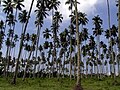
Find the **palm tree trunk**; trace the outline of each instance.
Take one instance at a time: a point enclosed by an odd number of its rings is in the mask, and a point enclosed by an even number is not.
[[[88,66],[86,62],[86,79],[88,76]]]
[[[4,73],[7,79],[8,75],[9,64],[9,60],[8,55],[9,57],[8,52],[9,54],[9,48],[10,50],[9,46],[7,46],[7,50],[6,55],[7,65],[5,67],[5,72]]]
[[[112,65],[110,63],[110,73],[112,79]]]
[[[55,66],[54,67],[54,63],[53,64],[53,72],[54,74],[54,69],[55,67],[56,65],[56,71],[57,69],[57,65],[56,58],[57,60],[56,55],[56,48],[55,39],[56,41],[55,33],[53,33],[53,46],[54,44],[53,53],[54,53],[53,56],[53,63],[54,61],[55,62]],[[52,9],[52,26],[53,24],[53,19],[54,13],[54,9]],[[54,32],[54,31],[53,30],[53,32]]]
[[[21,54],[23,46],[24,35],[25,35],[27,27],[29,20],[32,9],[34,1],[35,0],[32,0],[30,8],[28,15],[28,18],[25,24],[25,25],[22,38],[21,38],[19,51],[18,56],[16,63],[14,75],[11,83],[14,84],[16,84],[16,81],[18,69],[19,61]]]
[[[71,17],[70,26],[71,24],[70,33],[70,81],[72,77],[71,73],[72,75],[72,33],[71,35],[72,31],[72,19]],[[72,8],[71,9],[71,16],[72,14]],[[72,3],[71,2],[71,7],[72,7]]]
[[[76,78],[76,63],[74,61],[74,81]]]
[[[13,41],[14,31],[16,23],[15,25],[14,23],[13,28],[13,34],[10,41],[11,43]],[[16,7],[15,16],[15,21],[17,17],[17,9]],[[9,53],[11,53],[11,51],[12,47],[10,47]],[[10,57],[10,54],[9,55]],[[11,56],[12,56],[12,55],[11,54]]]
[[[38,47],[39,43],[40,33],[40,29],[38,25],[37,36],[37,40],[36,51],[35,62],[37,59]],[[35,79],[35,75],[36,65],[35,63],[34,68],[33,76]]]
[[[111,40],[111,33],[110,29],[111,25],[110,16],[110,11],[109,0],[107,0],[108,13],[108,22],[109,34],[110,37],[109,40],[110,43],[112,56],[111,55],[112,58],[113,64],[114,66],[114,61],[113,52]]]
[[[64,54],[63,65],[62,69],[63,73],[63,79],[64,77],[65,72],[64,74],[65,68],[65,51]]]
[[[119,51],[118,49],[119,52],[118,53],[120,56],[120,0],[118,0],[118,38],[119,42],[118,47]],[[119,71],[119,75],[120,73],[120,67],[118,69]],[[118,62],[119,63],[118,66],[120,64],[119,59]]]
[[[38,73],[37,77],[40,77],[40,73],[41,67],[41,62],[39,60],[38,69]]]
[[[52,65],[53,63],[52,68],[52,79],[54,75],[53,76],[54,72],[54,56],[52,54]]]
[[[27,61],[24,72],[23,79],[22,80],[24,81],[26,76],[26,72],[28,67],[28,61],[29,61],[32,54],[32,50],[31,50],[28,58]]]
[[[80,67],[81,53],[80,46],[79,35],[79,31],[78,18],[78,13],[77,4],[77,0],[75,0],[75,9],[76,23],[76,34],[77,38],[76,36],[77,44],[77,51],[78,49],[77,53],[78,51],[77,56],[77,80],[76,84],[77,86],[81,86],[81,79],[80,74],[81,70],[80,72]]]
[[[72,40],[71,37],[72,39],[71,31],[70,29],[70,81],[72,77]]]
[[[100,60],[101,59],[100,54],[100,35],[98,35],[98,40],[97,38],[98,44],[98,60]],[[101,72],[102,68],[101,70],[101,65],[99,66],[100,72],[100,80],[101,78]],[[101,62],[102,62],[102,61],[101,60]]]

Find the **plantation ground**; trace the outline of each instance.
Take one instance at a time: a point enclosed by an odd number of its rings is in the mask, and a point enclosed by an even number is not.
[[[5,81],[7,80],[3,78],[0,78],[0,90],[73,90],[74,84],[75,86],[75,80],[69,81],[69,79],[68,78],[64,79],[61,79],[59,80],[55,78],[50,79],[48,78],[43,78],[31,79],[27,79],[27,80],[23,82],[20,77],[17,81],[17,85],[12,85]],[[120,90],[120,84],[119,84],[120,80],[120,78],[117,78],[117,81],[119,81],[119,82],[114,82],[113,83],[113,79],[109,78],[105,78],[104,80],[100,80],[100,81],[96,79],[82,79],[82,85],[84,89],[85,90]]]

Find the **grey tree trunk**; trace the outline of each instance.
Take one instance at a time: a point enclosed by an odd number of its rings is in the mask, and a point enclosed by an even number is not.
[[[24,81],[26,76],[26,72],[28,67],[28,63],[32,54],[32,50],[31,50],[29,55],[27,61],[24,72],[23,79],[22,80]]]
[[[77,4],[77,0],[75,0],[75,9],[76,23],[76,33],[77,47],[77,80],[76,85],[81,86],[81,79],[80,74],[81,70],[80,72],[80,68],[81,54],[80,46],[79,35],[79,31],[78,18],[78,13]]]
[[[118,49],[119,53],[118,53],[120,56],[120,0],[118,0],[118,38],[119,42],[118,47],[119,51]],[[118,68],[119,72],[119,76],[120,74],[120,67]],[[118,60],[119,65],[118,63],[119,66],[120,62],[119,60]]]
[[[62,69],[63,74],[63,78],[64,78],[65,72],[64,74],[65,68],[65,53],[64,51],[64,56]]]
[[[36,50],[35,61],[36,63],[37,58],[38,48],[40,35],[40,29],[38,25],[37,35],[37,39]],[[36,64],[34,66],[33,76],[35,79],[35,76]]]
[[[16,63],[15,70],[12,81],[11,83],[14,84],[16,84],[17,73],[18,71],[19,61],[22,51],[23,46],[23,42],[26,31],[29,20],[32,9],[34,2],[34,0],[32,0],[30,8],[28,15],[28,18],[25,24],[24,30],[23,31],[23,35],[21,39],[20,44],[18,56]]]

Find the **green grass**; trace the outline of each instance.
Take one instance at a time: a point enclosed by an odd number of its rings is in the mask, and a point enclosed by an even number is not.
[[[23,82],[20,77],[18,80],[17,78],[17,83],[16,85],[12,85],[7,81],[5,80],[7,79],[1,78],[0,79],[0,90],[73,90],[73,89],[75,85],[75,80],[70,81],[69,78],[63,79],[59,79],[59,80],[56,78],[48,79],[50,78],[40,78],[34,79],[30,78],[32,79],[27,79]],[[82,85],[84,89],[85,90],[120,90],[120,82],[119,84],[120,80],[120,78],[117,78],[117,81],[119,81],[119,82],[116,82],[118,83],[112,81],[114,80],[110,78],[106,78],[104,79],[99,81],[99,80],[93,78],[91,79],[82,79]]]

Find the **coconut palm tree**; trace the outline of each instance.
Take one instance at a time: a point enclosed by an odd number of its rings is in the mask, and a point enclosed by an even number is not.
[[[8,36],[10,40],[11,44],[13,42],[14,34],[14,30],[11,28],[15,26],[15,23],[16,21],[13,14],[9,14],[7,17],[6,21],[10,28],[9,31],[9,35]],[[9,47],[9,53],[11,53],[11,47]],[[10,55],[9,54],[9,56],[10,56]]]
[[[69,70],[70,74],[70,81],[72,77],[71,73],[72,75],[72,69],[71,71],[72,67],[72,63],[71,65],[72,61],[72,30],[73,30],[75,29],[71,27],[73,26],[72,23],[72,19],[71,17],[70,26],[70,66]],[[71,10],[71,14],[72,16],[72,12],[74,4],[74,0],[68,0],[64,3],[66,4],[70,4],[68,9]]]
[[[54,10],[57,11],[58,9],[59,4],[60,6],[60,1],[56,0],[50,0],[49,2],[49,6],[48,4],[49,8],[47,9],[52,10],[52,25],[53,23]]]
[[[21,8],[25,6],[21,3],[25,1],[23,0],[13,0],[13,1],[15,4],[15,10],[16,8],[15,15],[15,21],[16,19],[18,10],[22,11],[21,10],[23,9]]]
[[[77,69],[78,67],[77,72],[77,78],[76,87],[77,87],[82,90],[81,88],[81,84],[80,71],[81,73],[80,69],[81,55],[80,45],[79,36],[79,23],[78,16],[79,18],[78,13],[77,4],[77,0],[75,0],[75,5],[74,3],[75,11],[75,15],[76,19],[75,17],[76,21],[76,24],[75,22],[76,26],[76,33],[77,47]],[[77,90],[77,89],[76,88],[76,90]]]
[[[52,10],[57,10],[59,5],[60,5],[60,1],[56,0],[50,0],[49,3],[49,9]]]
[[[2,49],[2,45],[4,40],[5,35],[4,31],[5,27],[4,23],[1,19],[0,24],[0,51]],[[4,65],[4,76],[6,73],[6,65]],[[4,63],[6,63],[5,61]]]
[[[115,25],[112,25],[111,32],[111,37],[113,37],[112,43],[113,41],[114,43],[113,42],[112,45],[111,49],[114,45],[113,52],[116,54],[112,55],[114,56],[114,62],[113,60],[114,64],[113,62],[114,72],[114,79],[116,79],[116,74],[115,67],[117,60],[117,51],[116,53],[117,50],[117,46],[116,48],[117,43],[115,42],[117,42],[117,38],[115,37],[117,37],[118,29]]]
[[[81,12],[78,12],[78,25],[81,25],[81,27],[83,31],[83,26],[86,25],[88,23],[88,20],[86,16],[86,14]],[[75,16],[75,10],[73,11],[73,15],[70,15],[73,24],[75,25],[76,24],[76,16]],[[82,44],[81,41],[83,37],[82,33],[80,33],[79,37],[81,38],[81,39],[79,39],[80,40],[80,44]],[[82,57],[81,60],[82,60]],[[82,35],[82,36],[81,35]],[[81,37],[82,37],[82,38]],[[81,45],[82,46],[82,45]]]
[[[5,34],[3,30],[4,30],[4,23],[1,19],[0,24],[0,50],[1,50],[3,42],[3,41]]]
[[[53,56],[54,54],[53,58],[54,60],[53,61],[55,62],[57,58],[56,54],[57,56],[56,51],[57,45],[56,45],[58,37],[57,39],[57,36],[59,35],[57,35],[60,25],[58,24],[62,23],[62,18],[63,20],[62,14],[59,14],[61,13],[57,11],[56,13],[55,11],[55,15],[53,17],[53,23],[51,27],[53,28],[51,28],[53,35],[54,49],[53,48],[54,52]]]
[[[64,30],[64,31],[60,33],[60,39],[61,49],[60,54],[60,58],[63,57],[64,54],[63,66],[62,71],[63,69],[63,79],[64,77],[65,72],[64,74],[65,62],[65,60],[67,49],[69,45],[68,35],[69,33],[67,29]]]
[[[15,55],[16,44],[19,40],[17,39],[19,38],[17,34],[15,34],[13,40],[12,48],[14,48],[13,54],[13,58]]]
[[[6,19],[7,24],[9,25],[10,29],[12,29],[12,28],[15,24],[16,20],[14,19],[14,15],[13,14],[9,14]]]
[[[69,5],[68,9],[71,10],[71,15],[69,17],[71,18],[70,23],[70,70],[69,68],[70,74],[70,81],[71,79],[71,72],[72,64],[71,66],[72,58],[71,56],[72,52],[72,31],[74,31],[73,24],[73,18],[76,18],[74,17],[76,16],[72,17],[73,10],[73,6],[75,6],[75,1],[73,0],[68,0],[64,3],[66,4],[70,4]],[[78,4],[80,3],[78,2],[77,2]],[[75,16],[75,11],[74,14]],[[75,23],[74,22],[74,24],[75,24]]]
[[[22,80],[24,81],[26,76],[26,72],[28,67],[28,64],[30,60],[33,50],[34,52],[36,42],[37,36],[36,34],[32,34],[30,40],[31,38],[32,44],[29,50],[30,51],[27,61],[24,72],[23,79]]]
[[[22,22],[22,34],[23,32],[24,27],[26,20],[27,22],[28,17],[27,14],[29,13],[25,10],[24,10],[20,12],[18,16],[18,20],[19,20],[21,24]]]
[[[28,18],[26,22],[23,30],[23,34],[22,35],[24,36],[21,37],[20,46],[18,54],[18,57],[16,63],[14,75],[12,80],[12,84],[16,84],[16,80],[17,74],[18,69],[19,61],[21,54],[23,46],[23,42],[26,31],[29,20],[32,9],[34,2],[34,0],[32,0],[29,12],[28,13]]]
[[[9,14],[13,15],[13,9],[15,5],[13,2],[12,4],[12,0],[4,0],[3,3],[3,11],[6,15],[6,21]],[[7,20],[5,23],[5,27],[4,32],[5,32]]]
[[[13,5],[12,0],[4,0],[3,2],[3,6],[4,8],[3,9],[4,13],[8,14],[6,15],[13,14],[13,10],[14,4]]]
[[[109,34],[110,38],[109,36],[109,41],[110,43],[109,44],[111,52],[113,52],[112,45],[112,44],[111,41],[112,43],[111,39],[112,41],[111,34],[111,28],[110,30],[111,26],[111,22],[110,15],[110,11],[109,0],[107,0],[107,4],[108,12],[108,22]],[[111,55],[112,61],[113,63],[113,58],[114,58],[112,53]]]
[[[9,52],[9,48],[11,44],[9,37],[8,37],[6,41],[7,50],[6,53],[6,59],[7,61],[5,67],[4,73],[7,78],[8,75],[9,63],[9,57],[8,59],[9,55],[8,56]]]
[[[51,32],[47,27],[44,32],[43,30],[43,36],[46,40],[50,38],[51,36],[50,32]]]
[[[8,59],[7,66],[6,77],[7,77],[9,66],[9,58],[8,57],[10,56],[11,50],[12,39],[14,34],[12,27],[15,25],[14,15],[13,14],[9,14],[6,19],[6,23],[8,24],[10,29],[8,31],[8,36],[7,41],[10,43],[5,45],[7,45],[6,58],[7,61]]]
[[[95,70],[94,72],[97,73],[98,76],[98,66],[97,65],[98,65],[98,57],[96,57],[98,55],[98,50],[96,50],[96,43],[94,38],[94,36],[92,36],[92,35],[89,37],[89,42],[88,45],[86,46],[87,48],[86,48],[86,51],[89,51],[87,53],[88,56],[87,56],[88,60],[86,61],[87,66],[86,66],[87,68],[86,68],[86,74],[88,74],[88,64],[89,64],[89,62],[91,59],[90,58],[92,58],[92,61],[94,65],[94,68],[96,68],[97,70]],[[95,71],[97,71],[97,72],[95,72]],[[89,56],[89,57],[88,57]]]
[[[75,0],[68,0],[64,3],[67,4],[69,4],[69,10],[73,11],[72,10],[75,2],[73,1]]]
[[[36,57],[37,59],[38,47],[40,35],[40,31],[42,26],[43,26],[44,18],[46,18],[48,14],[47,11],[47,6],[46,8],[43,4],[44,2],[39,3],[41,2],[38,3],[41,5],[37,5],[37,10],[35,10],[36,14],[36,19],[35,23],[37,28],[37,40],[36,44],[37,42],[36,49]],[[35,72],[36,64],[34,67],[34,71],[33,75],[35,78]],[[36,59],[35,60],[36,62]]]
[[[98,62],[100,59],[100,35],[102,34],[103,30],[101,27],[103,21],[102,20],[99,16],[98,14],[97,16],[96,16],[92,19],[93,21],[93,23],[95,27],[93,28],[94,32],[93,30],[93,35],[97,36],[97,40],[98,44],[97,42],[98,45],[98,49],[97,47],[98,51]],[[101,75],[100,73],[100,77],[101,79]]]
[[[21,3],[25,0],[13,0],[13,1],[15,5],[15,12],[14,19],[17,21],[16,19],[17,17],[18,10],[22,11],[21,10],[23,9],[21,8],[25,6]],[[14,23],[13,30],[14,32],[15,26],[15,25]]]
[[[54,19],[56,18],[54,18],[56,13],[54,12],[58,10],[58,6],[60,5],[60,1],[58,0],[50,0],[49,3],[49,10],[51,10],[51,12],[52,16],[51,14],[52,18],[51,20],[53,21],[51,21],[52,25],[52,29],[53,28],[54,25],[55,27]],[[55,38],[56,37],[54,31],[52,30],[53,32],[54,44],[53,42],[54,47],[53,52],[54,53],[53,56],[53,61],[57,61],[55,60],[56,58],[56,51]],[[53,70],[54,73],[54,68]],[[54,65],[52,66],[54,67]],[[58,20],[58,22],[59,22],[59,21]]]
[[[51,32],[47,27],[44,32],[43,30],[43,36],[46,40],[44,44],[44,48],[47,49],[50,47],[50,49],[47,51],[48,55],[46,58],[47,58],[48,66],[47,66],[49,70],[48,69],[49,74],[49,78],[50,78],[51,70],[50,72],[52,62],[51,64],[50,62],[50,58],[51,50],[50,42],[48,40],[52,35],[49,33]]]
[[[101,41],[100,44],[100,48],[102,48],[102,52],[100,56],[101,57],[102,65],[102,73],[104,76],[104,69],[105,67],[103,66],[107,64],[107,61],[105,61],[105,56],[107,52],[107,45],[103,43],[105,42]]]
[[[120,57],[120,0],[118,0],[118,22],[119,20],[118,25],[118,37],[119,43],[118,43],[119,55]]]

